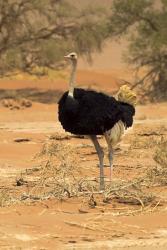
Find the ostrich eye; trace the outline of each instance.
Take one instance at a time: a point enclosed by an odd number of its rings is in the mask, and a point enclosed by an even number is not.
[[[71,55],[72,59],[75,55],[73,54]]]

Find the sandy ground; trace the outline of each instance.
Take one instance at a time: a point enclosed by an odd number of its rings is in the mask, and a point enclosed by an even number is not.
[[[59,199],[53,195],[46,197],[42,192],[44,198],[31,195],[40,183],[42,167],[35,156],[39,153],[45,143],[53,142],[61,146],[61,154],[68,156],[67,147],[73,151],[69,159],[80,168],[79,178],[89,178],[94,182],[99,177],[98,161],[93,147],[89,139],[79,138],[66,134],[59,124],[57,117],[57,107],[55,103],[58,97],[57,90],[61,93],[67,87],[65,79],[49,80],[0,80],[1,98],[9,93],[24,96],[32,101],[32,107],[28,108],[11,110],[1,105],[0,110],[0,198],[0,249],[113,249],[146,250],[159,248],[163,250],[167,249],[167,190],[165,185],[159,185],[148,188],[148,192],[152,192],[157,198],[153,201],[145,205],[124,202],[118,199],[111,199],[105,202],[102,194],[94,194],[93,198],[95,202],[94,206],[90,205],[90,197],[86,194],[69,198]],[[115,152],[113,176],[113,183],[119,180],[132,181],[136,178],[144,176],[147,171],[157,165],[153,158],[161,138],[167,138],[167,102],[158,104],[149,104],[145,106],[137,106],[134,126],[125,136]],[[117,90],[118,72],[93,72],[80,70],[78,76],[78,84],[82,87],[93,87],[110,93]],[[105,169],[106,181],[109,176],[109,169],[106,155],[105,160]],[[107,156],[106,143],[102,137],[98,139],[104,148]],[[53,183],[50,188],[55,188]]]

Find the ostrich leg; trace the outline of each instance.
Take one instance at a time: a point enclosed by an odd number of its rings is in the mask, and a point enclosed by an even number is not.
[[[111,144],[110,139],[107,133],[104,134],[107,144],[108,144],[108,155],[110,170],[110,183],[112,178],[113,163],[113,149]]]
[[[108,155],[110,170],[110,183],[112,178],[113,162],[113,150],[111,146],[108,146]]]
[[[100,190],[104,190],[105,189],[104,180],[104,172],[103,165],[104,153],[97,139],[96,135],[94,135],[90,136],[90,137],[93,143],[95,148],[98,155],[100,166]]]

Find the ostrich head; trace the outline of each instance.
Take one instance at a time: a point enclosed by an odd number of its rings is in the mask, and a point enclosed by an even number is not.
[[[64,56],[64,58],[69,59],[72,63],[77,62],[77,53],[73,52],[71,53],[67,54],[69,55]]]

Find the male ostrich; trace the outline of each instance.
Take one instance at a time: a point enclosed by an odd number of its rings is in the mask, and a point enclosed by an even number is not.
[[[120,90],[118,94],[117,100],[113,97],[99,92],[78,88],[74,88],[77,64],[77,54],[73,52],[64,57],[70,60],[72,65],[72,70],[70,79],[69,84],[69,91],[65,92],[61,98],[58,103],[59,105],[58,112],[59,116],[59,120],[65,130],[74,134],[79,135],[85,135],[89,136],[93,143],[97,152],[99,160],[100,170],[100,190],[104,190],[104,177],[103,162],[104,154],[102,149],[97,139],[97,135],[104,135],[108,146],[108,155],[110,167],[110,180],[111,176],[113,157],[113,146],[120,140],[121,136],[126,128],[132,126],[133,121],[133,117],[135,113],[134,105],[136,100],[136,96],[127,86],[123,86]]]

